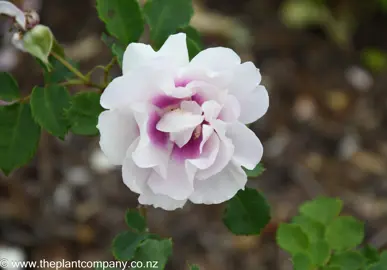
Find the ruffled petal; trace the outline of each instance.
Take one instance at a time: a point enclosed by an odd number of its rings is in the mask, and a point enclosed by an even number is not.
[[[234,96],[230,95],[228,95],[223,106],[221,111],[219,115],[219,118],[225,122],[230,123],[237,121],[239,117],[241,112],[241,108],[239,102]]]
[[[218,116],[222,108],[220,104],[213,100],[210,100],[205,102],[202,105],[202,109],[204,113],[205,120],[209,122],[216,119]]]
[[[149,168],[158,169],[160,173],[164,177],[166,177],[167,171],[168,161],[170,157],[172,150],[172,144],[169,145],[165,148],[155,147],[151,142],[145,135],[141,135],[139,144],[132,154],[133,161],[138,167],[143,168]]]
[[[139,203],[143,205],[151,205],[156,208],[161,208],[168,211],[172,211],[183,207],[185,204],[187,200],[175,200],[165,195],[157,194],[153,193],[151,189],[148,187],[146,187],[143,192],[139,197]]]
[[[200,180],[204,180],[218,173],[226,167],[229,162],[230,162],[234,152],[234,147],[231,141],[227,138],[221,134],[217,133],[219,137],[220,141],[219,150],[214,163],[213,165],[206,169],[198,171],[196,175],[196,178]]]
[[[219,150],[220,141],[218,136],[216,134],[212,133],[212,135],[207,139],[205,144],[204,145],[202,152],[199,158],[195,159],[191,159],[187,161],[189,162],[199,169],[202,170],[206,169],[213,165],[218,154]]]
[[[100,114],[97,127],[100,132],[100,147],[111,163],[117,165],[121,165],[126,155],[127,150],[132,143],[139,135],[137,124],[132,114],[115,110],[110,111],[105,111]]]
[[[239,167],[235,165],[231,162],[225,169],[205,180],[199,181],[196,180],[194,183],[194,192],[189,198],[190,201],[196,204],[218,204],[226,201],[232,198],[240,189],[244,189],[247,181],[247,177],[244,171]]]
[[[176,143],[179,148],[181,148],[186,144],[188,143],[192,136],[194,131],[197,127],[198,126],[194,126],[178,132],[171,132],[170,135],[170,140]],[[201,107],[195,102],[193,101],[182,101],[180,105],[180,109],[186,112],[189,112],[195,115],[201,116],[202,111]]]
[[[192,59],[189,66],[192,67],[197,67],[211,71],[218,72],[223,71],[229,69],[233,69],[242,62],[240,58],[232,49],[221,47],[217,47],[215,48],[210,48],[202,51]]]
[[[136,193],[142,193],[145,188],[148,179],[152,171],[151,169],[146,169],[138,167],[133,161],[132,156],[133,151],[135,150],[139,143],[139,139],[136,139],[131,145],[128,150],[125,158],[123,164],[122,168],[123,180],[126,186],[132,191]]]
[[[240,122],[247,124],[254,122],[266,114],[269,106],[269,98],[267,90],[264,86],[259,85],[255,90],[246,96],[242,99],[238,99],[241,107],[241,113],[239,119]]]
[[[242,98],[251,92],[258,86],[261,81],[261,76],[259,71],[252,62],[245,62],[235,68],[234,73],[233,79],[231,83],[228,88],[229,88],[229,93],[237,97],[238,98]]]
[[[173,143],[174,141],[178,147],[181,148],[186,144],[189,142],[192,137],[193,133],[196,128],[197,127],[193,127],[179,132],[174,132],[170,133],[170,139]]]
[[[198,67],[193,67],[189,65],[187,67],[179,70],[179,77],[181,81],[196,82],[202,82],[207,83],[218,88],[223,89],[228,87],[232,81],[234,72],[230,69],[231,70],[225,70],[216,72],[205,69]]]
[[[130,107],[131,104],[137,103],[143,101],[147,101],[153,97],[159,95],[164,94],[165,89],[169,89],[174,88],[173,72],[168,69],[163,69],[156,67],[141,67],[131,72],[116,78],[108,85],[101,96],[101,106],[107,109],[121,108]]]
[[[211,84],[207,82],[201,81],[194,81],[190,83],[189,83],[186,88],[189,88],[195,95],[200,96],[202,100],[206,101],[210,101],[211,100],[216,102],[219,104],[223,104],[225,101],[227,97],[227,90],[224,88],[220,88]]]
[[[171,147],[165,149],[156,147],[150,142],[146,143],[148,144],[142,143],[142,137],[138,146],[134,151],[132,155],[133,160],[136,165],[141,168],[152,168],[158,166],[161,171],[165,174],[167,168],[168,160],[170,157],[171,151]]]
[[[209,138],[213,135],[214,131],[214,128],[209,125],[203,125],[202,128],[202,140],[200,145],[199,148],[200,153],[204,152],[203,151],[204,146],[207,142]]]
[[[166,132],[178,132],[191,128],[195,127],[200,124],[203,120],[203,116],[199,115],[192,114],[191,112],[187,112],[182,110],[177,110],[171,111],[163,115],[163,116],[156,126],[159,131]]]
[[[150,45],[148,45],[140,43],[130,43],[124,53],[123,57],[122,68],[123,74],[125,74],[134,69],[142,65],[155,58],[157,55]]]
[[[180,107],[183,111],[190,112],[193,114],[197,115],[201,115],[202,111],[201,107],[196,103],[198,102],[192,101],[182,101],[180,105]]]
[[[187,166],[183,163],[178,163],[172,159],[169,160],[167,176],[165,178],[161,176],[155,172],[152,173],[148,181],[148,184],[151,190],[156,194],[160,194],[168,196],[176,200],[186,200],[193,191],[193,182],[194,174],[196,170],[193,166]]]
[[[184,33],[177,33],[179,34],[172,35],[166,40],[164,44],[158,52],[158,54],[159,54],[167,58],[171,61],[175,61],[173,62],[178,66],[183,66],[188,64],[189,62],[189,58],[186,40],[186,34]]]
[[[193,93],[192,89],[184,87],[169,87],[171,88],[166,88],[164,89],[164,93],[169,96],[175,98],[182,99],[190,97],[194,94]]]
[[[226,137],[230,138],[235,148],[233,159],[237,165],[241,165],[250,170],[254,169],[261,159],[263,154],[263,147],[260,141],[253,131],[243,124],[236,122],[227,127]]]

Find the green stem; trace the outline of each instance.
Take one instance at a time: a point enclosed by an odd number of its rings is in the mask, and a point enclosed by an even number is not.
[[[85,76],[77,69],[74,67],[66,60],[56,53],[52,51],[51,54],[54,58],[55,58],[60,62],[75,75],[80,79],[86,84],[90,83],[89,79]]]
[[[117,57],[113,57],[111,61],[104,69],[104,84],[106,85],[108,84],[109,76],[110,71],[114,65],[114,63],[115,65],[118,61]]]
[[[73,66],[66,60],[55,52],[51,52],[51,55],[55,58],[60,62],[69,70],[81,80],[79,81],[74,81],[76,80],[69,81],[69,84],[67,85],[78,85],[83,84],[87,86],[99,89],[102,91],[106,88],[106,85],[101,85],[93,83],[88,76],[83,75],[80,71]]]
[[[18,101],[21,103],[28,102],[30,100],[31,96],[31,93],[30,95],[23,97]]]
[[[78,85],[82,85],[85,83],[81,80],[70,80],[60,83],[59,84],[59,85],[64,86],[71,86]]]

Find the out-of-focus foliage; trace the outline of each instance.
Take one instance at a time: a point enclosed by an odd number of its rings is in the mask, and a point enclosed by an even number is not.
[[[279,246],[291,254],[293,264],[296,269],[310,269],[308,270],[323,269],[354,270],[387,269],[387,264],[385,252],[379,254],[377,250],[369,246],[367,246],[360,250],[357,249],[364,239],[364,224],[351,216],[339,216],[342,206],[341,200],[333,198],[320,197],[314,200],[305,203],[299,207],[300,215],[295,217],[291,223],[284,223],[280,225],[277,234],[277,242]]]

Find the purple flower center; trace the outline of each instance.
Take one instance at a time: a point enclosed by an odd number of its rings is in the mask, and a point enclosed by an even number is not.
[[[156,127],[157,123],[160,121],[161,117],[158,112],[152,112],[149,119],[147,127],[148,136],[153,144],[158,147],[166,147],[169,139],[169,134],[158,130]]]
[[[179,109],[182,101],[195,101],[199,105],[203,104],[204,98],[197,94],[194,94],[191,98],[187,98],[181,99],[164,95],[160,95],[155,97],[151,100],[152,104],[158,108],[153,112],[151,114],[148,122],[147,129],[148,135],[151,141],[154,146],[158,147],[167,148],[169,141],[169,133],[160,131],[156,128],[157,124],[161,119],[164,114],[172,110]],[[195,129],[190,139],[184,146],[180,147],[176,144],[173,145],[172,156],[175,160],[182,161],[199,157],[200,155],[200,145],[202,141],[202,125],[206,123],[204,120],[203,123],[199,124]],[[175,83],[183,86],[190,81],[181,81],[177,83]]]
[[[184,87],[188,85],[191,81],[192,80],[186,79],[179,79],[175,80],[175,87]]]
[[[197,127],[200,127],[200,134],[194,132],[191,137],[191,139],[181,148],[177,145],[175,143],[172,151],[172,156],[175,160],[180,161],[184,161],[187,159],[192,159],[196,158],[200,156],[200,145],[203,139],[201,129],[202,124],[201,124]]]

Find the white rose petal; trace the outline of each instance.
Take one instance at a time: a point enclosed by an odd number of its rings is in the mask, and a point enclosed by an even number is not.
[[[100,147],[112,164],[122,165],[123,181],[128,188],[139,195],[139,203],[169,210],[181,209],[188,200],[197,204],[218,204],[230,199],[246,185],[247,177],[242,167],[252,169],[261,161],[264,146],[252,131],[244,125],[255,121],[267,112],[269,104],[269,98],[265,87],[260,85],[261,77],[259,71],[252,62],[243,63],[233,50],[221,47],[208,49],[201,52],[189,63],[185,34],[171,35],[159,51],[154,51],[149,45],[133,43],[126,49],[123,62],[123,75],[113,80],[105,90],[101,98],[101,104],[107,111],[103,112],[99,118],[98,126],[101,136]]]

